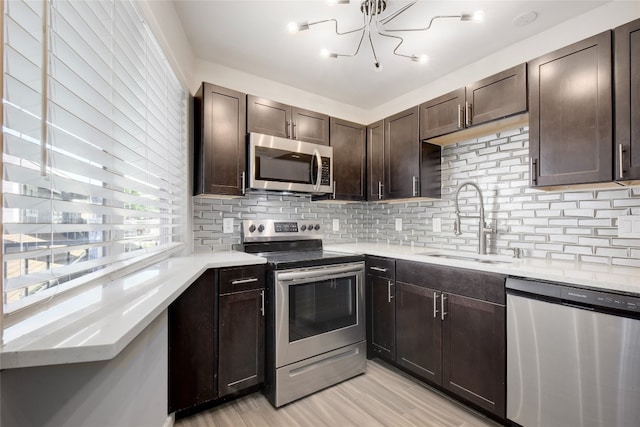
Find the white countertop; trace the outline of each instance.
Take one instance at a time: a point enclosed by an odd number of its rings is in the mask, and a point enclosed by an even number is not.
[[[546,260],[529,258],[515,259],[501,256],[489,255],[484,258],[508,261],[500,264],[486,264],[478,262],[434,257],[422,253],[447,253],[453,255],[462,255],[477,256],[471,252],[458,253],[438,250],[433,248],[378,244],[361,243],[353,244],[325,245],[325,249],[335,251],[371,255],[464,268],[497,273],[508,275],[577,285],[582,287],[619,292],[640,296],[640,268]]]
[[[5,329],[3,345],[0,349],[0,369],[4,369],[107,360],[112,359],[158,316],[192,283],[207,269],[224,267],[263,264],[267,261],[263,258],[241,252],[227,251],[197,254],[186,257],[173,257],[143,269],[125,277],[102,285],[89,288],[61,302],[55,304],[20,322]]]

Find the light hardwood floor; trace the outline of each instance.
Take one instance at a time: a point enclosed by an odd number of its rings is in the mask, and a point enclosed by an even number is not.
[[[383,363],[369,360],[366,373],[275,410],[261,393],[255,393],[177,422],[175,427],[298,427],[345,427],[349,426],[368,427],[384,426],[407,427],[494,427],[499,425],[484,417],[475,413],[429,389],[405,374]]]

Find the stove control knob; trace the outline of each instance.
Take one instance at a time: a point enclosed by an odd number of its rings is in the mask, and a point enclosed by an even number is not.
[[[305,227],[307,226],[303,224],[300,229],[302,230],[300,231],[305,231],[307,227]]]
[[[263,232],[265,228],[264,225],[260,224],[262,225],[259,225],[258,230],[258,232]]]
[[[253,233],[256,229],[256,227],[253,223],[251,226],[250,224],[249,231],[251,233]]]
[[[320,230],[320,225],[318,224],[316,224],[314,228],[315,228],[316,231]]]

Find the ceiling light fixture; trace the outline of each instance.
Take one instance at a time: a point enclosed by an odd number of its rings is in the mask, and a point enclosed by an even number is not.
[[[358,28],[343,32],[339,31],[337,18],[329,19],[312,22],[291,22],[288,26],[289,32],[294,33],[307,30],[314,25],[331,22],[334,24],[334,32],[339,36],[360,32],[359,40],[353,53],[336,53],[323,48],[320,55],[325,58],[353,57],[358,54],[366,35],[373,55],[375,70],[381,70],[381,65],[372,38],[372,34],[397,40],[397,43],[393,51],[394,55],[408,59],[412,61],[424,64],[428,61],[428,56],[424,54],[406,54],[398,52],[404,41],[404,37],[390,33],[428,31],[435,21],[441,19],[456,19],[462,21],[482,21],[485,15],[481,10],[474,13],[461,13],[457,15],[440,15],[432,17],[425,28],[388,28],[389,23],[421,0],[414,0],[384,17],[379,16],[387,10],[387,0],[363,0],[360,5],[360,10],[363,15],[363,24]],[[350,0],[327,0],[331,4],[348,4]]]

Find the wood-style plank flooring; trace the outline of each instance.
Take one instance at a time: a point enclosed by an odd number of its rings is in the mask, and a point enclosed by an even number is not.
[[[383,363],[369,360],[366,373],[275,410],[261,393],[255,393],[176,422],[175,427],[298,427],[345,427],[349,426],[368,427],[392,426],[397,427],[492,427],[499,425],[486,418],[473,412],[429,389],[414,379]]]

